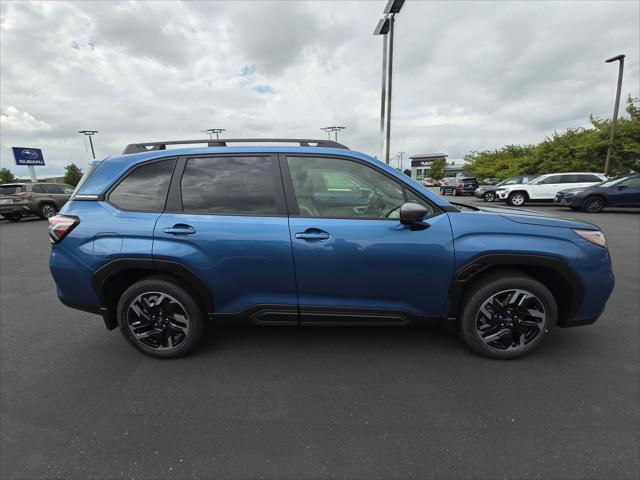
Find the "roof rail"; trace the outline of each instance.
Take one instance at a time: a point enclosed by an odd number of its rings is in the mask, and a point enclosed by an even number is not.
[[[122,154],[128,154],[139,153],[158,150],[166,150],[167,145],[205,144],[209,147],[225,147],[229,143],[296,143],[303,147],[317,147],[330,148],[349,149],[346,146],[331,140],[307,139],[276,139],[266,138],[262,139],[252,138],[243,139],[242,137],[237,139],[216,139],[194,140],[184,140],[137,143],[127,145]]]

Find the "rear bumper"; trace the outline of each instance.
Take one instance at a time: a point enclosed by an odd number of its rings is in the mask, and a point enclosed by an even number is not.
[[[32,209],[26,204],[20,204],[16,204],[0,205],[0,215],[9,214],[29,214],[34,213]]]

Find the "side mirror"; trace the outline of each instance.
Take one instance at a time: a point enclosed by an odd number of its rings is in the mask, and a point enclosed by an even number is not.
[[[427,209],[422,205],[410,202],[407,202],[402,205],[400,209],[400,223],[411,228],[411,230],[422,230],[428,228],[430,225],[422,220],[428,213]]]

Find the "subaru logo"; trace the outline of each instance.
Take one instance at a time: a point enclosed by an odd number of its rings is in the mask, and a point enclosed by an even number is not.
[[[31,160],[35,160],[39,157],[39,153],[37,151],[29,149],[25,149],[21,151],[23,158]]]

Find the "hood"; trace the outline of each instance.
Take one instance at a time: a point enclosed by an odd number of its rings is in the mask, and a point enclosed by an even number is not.
[[[555,227],[560,227],[576,229],[599,230],[599,227],[590,223],[568,218],[564,218],[553,215],[547,214],[537,211],[518,208],[502,207],[475,207],[484,212],[498,214],[516,223]]]
[[[590,189],[594,187],[592,186],[587,186],[585,187],[580,187],[572,188],[561,190],[558,193],[566,194],[571,193],[575,194],[576,193],[582,192]]]
[[[520,183],[516,184],[512,184],[499,186],[497,185],[494,187],[497,189],[507,189],[520,188],[526,186],[524,185],[528,185],[525,183]]]

